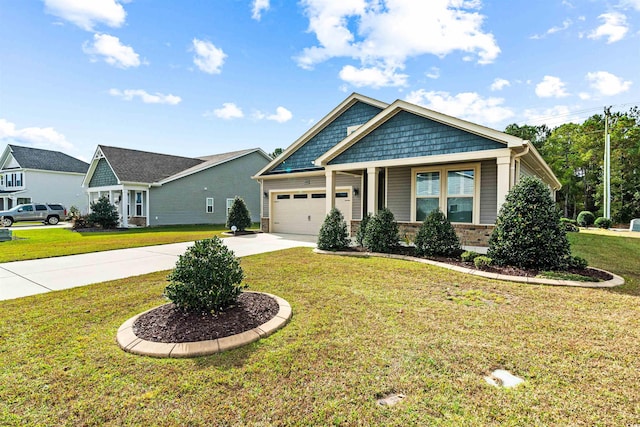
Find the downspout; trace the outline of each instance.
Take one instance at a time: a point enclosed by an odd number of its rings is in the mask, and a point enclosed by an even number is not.
[[[525,141],[524,144],[524,150],[521,152],[516,154],[512,157],[511,164],[511,179],[510,188],[512,188],[516,183],[516,159],[517,159],[527,154],[530,150],[529,141]]]

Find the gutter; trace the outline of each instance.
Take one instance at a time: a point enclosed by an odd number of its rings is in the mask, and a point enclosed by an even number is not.
[[[521,152],[514,155],[511,160],[511,174],[510,172],[511,177],[510,188],[511,188],[515,185],[516,181],[516,159],[517,159],[529,153],[530,149],[530,141],[524,141],[524,150]]]

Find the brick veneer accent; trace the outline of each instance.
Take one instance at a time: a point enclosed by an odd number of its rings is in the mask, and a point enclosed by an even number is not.
[[[146,227],[146,218],[144,217],[131,217],[128,221],[129,224],[141,227]]]
[[[261,231],[267,233],[269,233],[269,218],[261,218]]]
[[[453,225],[462,246],[488,246],[488,240],[495,226],[493,225],[454,224]],[[399,232],[401,239],[413,242],[418,231],[422,223],[416,223],[398,222]],[[355,236],[360,226],[360,220],[351,220],[351,237]]]

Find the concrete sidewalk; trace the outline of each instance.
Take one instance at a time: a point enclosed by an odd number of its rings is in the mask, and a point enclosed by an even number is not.
[[[25,261],[12,262],[0,264],[0,300],[5,300],[112,280],[150,273],[174,268],[178,259],[194,242],[180,243],[91,253],[85,254]],[[224,243],[239,257],[280,250],[300,246],[315,247],[316,236],[310,236],[261,233],[247,236],[224,238]]]

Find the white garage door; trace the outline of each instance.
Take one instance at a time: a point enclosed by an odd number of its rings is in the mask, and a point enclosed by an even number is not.
[[[294,234],[317,235],[326,216],[326,192],[304,192],[292,191],[290,192],[272,194],[272,208],[271,212],[272,222],[272,232],[277,233],[289,233]],[[342,213],[348,225],[351,219],[351,199],[349,191],[336,191],[336,206]]]

